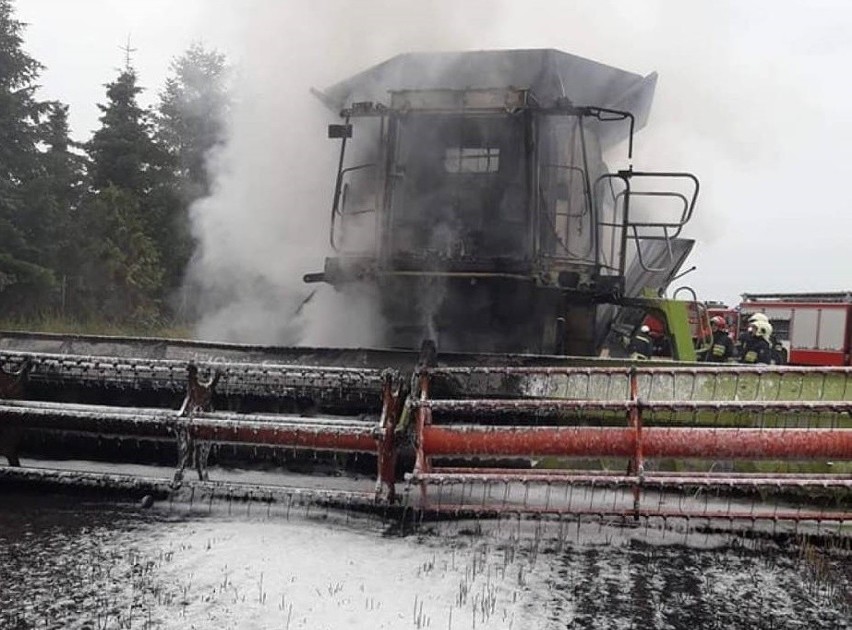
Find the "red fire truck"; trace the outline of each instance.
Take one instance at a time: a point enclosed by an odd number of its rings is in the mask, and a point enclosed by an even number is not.
[[[741,303],[736,309],[726,310],[721,315],[729,317],[732,312],[738,312],[737,321],[730,321],[733,330],[739,330],[744,327],[750,315],[759,312],[765,313],[773,327],[775,336],[782,342],[788,354],[788,363],[794,365],[829,366],[852,366],[852,291],[843,292],[821,293],[759,294],[743,293]]]

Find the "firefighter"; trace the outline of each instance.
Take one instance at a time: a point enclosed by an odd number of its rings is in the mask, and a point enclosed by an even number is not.
[[[771,335],[772,331],[771,325],[767,322],[763,321],[758,321],[749,324],[747,336],[743,343],[740,359],[741,363],[753,365],[760,364],[771,364],[771,347],[768,339]]]
[[[726,362],[734,357],[734,344],[728,333],[725,319],[720,316],[714,316],[710,321],[711,327],[713,331],[713,339],[712,344],[704,356],[704,361],[709,362]]]
[[[760,322],[769,323],[769,320],[765,313],[759,312],[751,315],[748,320],[748,325],[756,324]]]
[[[741,333],[738,339],[738,345],[742,346],[751,338],[753,331],[753,325],[760,321],[767,322],[769,321],[767,316],[763,313],[754,313],[747,319],[747,329]]]
[[[769,327],[770,334],[767,340],[769,342],[771,350],[771,363],[778,365],[782,365],[786,364],[785,351],[783,344],[775,335],[772,327],[767,316],[763,313],[754,313],[749,319],[749,323],[765,322]]]
[[[653,353],[653,343],[649,335],[651,329],[646,325],[642,325],[637,333],[631,339],[627,349],[631,359],[638,360],[649,360]]]
[[[644,324],[650,329],[647,334],[650,338],[652,342],[652,356],[659,357],[671,356],[671,349],[668,337],[665,333],[665,324],[657,317],[653,315],[647,315],[644,320]]]
[[[782,343],[773,334],[770,339],[770,343],[772,355],[772,363],[778,365],[786,365],[787,361],[787,356],[786,351]]]
[[[746,323],[747,328],[740,333],[736,341],[736,352],[737,356],[741,356],[745,345],[753,336],[754,325],[759,321],[764,321],[768,322],[768,319],[764,313],[754,313],[748,317],[747,324]]]

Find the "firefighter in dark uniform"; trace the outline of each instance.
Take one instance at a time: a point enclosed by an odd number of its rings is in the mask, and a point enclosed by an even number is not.
[[[743,343],[740,358],[740,363],[753,365],[760,364],[770,364],[772,359],[772,353],[770,344],[768,340],[773,332],[771,326],[768,322],[758,321],[749,325],[748,330],[749,334]]]
[[[772,363],[778,365],[786,365],[787,362],[785,349],[782,343],[781,343],[774,334],[770,338],[770,342]]]
[[[714,316],[710,321],[713,332],[713,339],[712,344],[704,356],[704,362],[712,362],[723,363],[728,361],[734,357],[734,344],[728,333],[725,319],[720,316]]]
[[[631,339],[627,349],[631,359],[638,360],[649,360],[653,354],[653,343],[650,337],[650,328],[646,325],[642,325],[637,333]]]
[[[755,324],[762,321],[770,325],[770,335],[767,341],[769,342],[771,350],[771,363],[778,365],[786,365],[786,354],[785,349],[780,340],[776,337],[772,331],[771,324],[767,316],[763,313],[754,313],[749,319],[749,324]]]

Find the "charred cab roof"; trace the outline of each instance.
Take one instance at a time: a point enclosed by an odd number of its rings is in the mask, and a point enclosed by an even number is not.
[[[388,103],[390,93],[425,91],[455,91],[459,92],[494,91],[501,88],[532,93],[539,104],[546,108],[551,107],[560,99],[567,100],[575,105],[612,108],[631,112],[635,119],[635,129],[641,128],[647,119],[656,83],[656,73],[643,76],[554,49],[416,53],[401,54],[331,86],[318,95],[328,107],[337,112],[361,102]],[[605,140],[618,141],[619,137],[610,137]],[[615,132],[617,126],[607,126]]]

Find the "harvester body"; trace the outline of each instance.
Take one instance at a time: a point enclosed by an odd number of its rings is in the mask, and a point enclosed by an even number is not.
[[[693,362],[710,343],[707,309],[697,301],[660,298],[693,246],[679,234],[693,213],[699,182],[688,173],[606,172],[602,149],[622,142],[631,157],[633,130],[644,125],[655,81],[552,50],[425,55],[403,55],[327,90],[320,97],[344,116],[329,132],[342,141],[331,221],[332,256],[306,281],[361,287],[377,296],[386,322],[386,350],[247,346],[186,341],[9,333],[0,334],[0,450],[10,465],[0,468],[0,484],[113,489],[172,498],[187,490],[191,501],[222,496],[376,509],[408,516],[522,514],[635,519],[701,518],[716,521],[849,523],[852,518],[852,370],[698,365]],[[329,476],[305,485],[266,485],[215,478],[230,461],[272,461],[284,468],[348,464],[350,455],[373,473],[365,484]],[[37,457],[172,462],[171,474],[140,477],[100,468],[39,467]],[[641,326],[649,326],[657,348],[648,362],[626,359],[627,341]]]
[[[466,352],[515,352],[593,356],[600,352],[616,308],[627,295],[626,272],[633,257],[646,269],[672,277],[679,263],[671,246],[693,214],[699,181],[689,173],[645,173],[631,170],[633,131],[644,123],[656,77],[644,78],[554,50],[403,55],[328,90],[324,100],[341,104],[342,125],[332,125],[329,135],[343,138],[331,219],[331,245],[337,252],[326,260],[324,271],[305,278],[338,286],[359,282],[378,297],[386,325],[385,346],[416,349],[424,338],[435,339],[443,350]],[[627,168],[611,174],[603,161],[603,147],[623,142]],[[662,265],[653,269],[646,260],[650,244],[665,244]],[[353,100],[373,93],[379,80],[388,92],[378,101]],[[626,102],[637,106],[637,112],[619,108]]]

